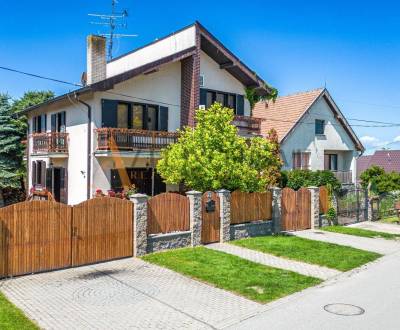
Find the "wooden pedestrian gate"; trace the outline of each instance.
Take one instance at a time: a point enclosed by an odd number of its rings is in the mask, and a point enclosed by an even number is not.
[[[202,223],[201,242],[204,244],[219,242],[220,238],[220,205],[219,196],[214,192],[209,192],[204,193],[201,200],[202,208]]]
[[[311,228],[311,193],[307,188],[302,188],[297,191],[295,191],[289,188],[283,188],[282,193],[281,209],[282,229],[284,231],[293,231],[309,229]]]
[[[52,201],[29,201],[16,204],[0,209],[0,277],[14,276],[65,268],[126,257],[133,255],[133,206],[131,202],[115,198],[104,197],[86,201],[74,207]]]

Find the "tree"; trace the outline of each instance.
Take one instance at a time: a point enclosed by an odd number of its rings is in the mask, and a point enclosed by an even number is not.
[[[21,166],[23,159],[23,153],[24,147],[21,142],[21,141],[25,134],[25,131],[21,131],[18,121],[11,115],[13,114],[10,96],[6,94],[0,94],[0,189],[9,188],[21,188],[21,176],[22,178]]]
[[[370,183],[374,190],[376,187],[378,177],[384,175],[385,173],[384,169],[382,167],[375,165],[373,165],[361,173],[360,177],[361,181],[361,186],[365,189],[369,188],[368,187]]]
[[[276,145],[265,138],[257,137],[249,139],[238,136],[237,129],[232,123],[234,116],[232,109],[224,108],[216,102],[208,110],[196,110],[196,128],[187,127],[180,132],[180,136],[177,143],[171,145],[162,151],[162,156],[157,165],[157,170],[167,183],[174,184],[182,183],[186,186],[201,191],[214,190],[224,188],[232,191],[238,189],[245,191],[263,191],[270,185],[275,183],[278,177],[267,170],[271,167],[281,167],[281,161],[276,155]]]

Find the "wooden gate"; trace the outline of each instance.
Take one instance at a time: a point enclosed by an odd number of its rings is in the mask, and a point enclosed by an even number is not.
[[[72,236],[72,266],[76,266],[131,256],[133,255],[133,204],[129,201],[116,198],[104,197],[88,200],[73,207]]]
[[[150,234],[167,233],[177,231],[187,231],[190,229],[189,210],[189,199],[185,196],[174,193],[163,193],[151,198],[148,202],[147,215],[148,213],[148,220],[147,233]]]
[[[69,267],[71,263],[71,207],[67,205],[58,203],[53,201],[28,201],[13,205],[0,209],[0,277],[7,276],[14,276]]]
[[[289,188],[284,188],[282,191],[281,214],[282,231],[290,231],[303,230],[311,228],[311,193],[308,189],[304,188],[299,189],[297,192]]]
[[[205,192],[202,197],[202,224],[201,243],[206,244],[215,242],[219,242],[220,238],[220,205],[219,196],[214,192]],[[207,207],[207,205],[210,200],[214,202],[214,210],[210,211]]]

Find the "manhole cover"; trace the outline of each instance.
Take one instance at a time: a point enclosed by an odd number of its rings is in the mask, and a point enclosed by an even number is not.
[[[314,234],[324,235],[326,233],[319,231],[315,231]]]
[[[365,310],[362,308],[354,305],[348,304],[337,303],[333,304],[329,304],[324,306],[324,310],[330,313],[338,315],[347,316],[352,316],[361,315],[365,313]]]

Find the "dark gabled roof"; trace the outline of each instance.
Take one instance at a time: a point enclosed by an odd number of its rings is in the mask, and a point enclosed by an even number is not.
[[[135,77],[144,73],[152,71],[165,64],[181,60],[194,54],[198,47],[219,64],[221,69],[225,69],[245,86],[256,88],[258,93],[266,95],[271,92],[267,85],[257,74],[252,71],[207,30],[198,21],[184,28],[174,32],[165,37],[113,59],[112,61],[118,60],[139,50],[149,46],[183,30],[196,26],[196,32],[200,37],[197,45],[175,54],[159,59],[155,61],[102,80],[93,84],[48,100],[46,102],[27,108],[19,113],[23,114],[44,106],[60,101],[76,94],[84,94],[89,92],[104,91],[112,89],[114,85]]]
[[[394,171],[396,172],[400,172],[400,150],[377,150],[373,155],[363,156],[357,159],[357,176],[359,177],[360,174],[368,168],[374,165],[380,166],[380,167],[384,168],[385,172],[390,172]]]
[[[333,100],[326,88],[320,88],[314,90],[278,97],[275,101],[259,102],[255,105],[253,112],[253,116],[265,119],[262,123],[262,133],[265,137],[270,129],[275,129],[278,134],[278,138],[280,142],[284,142],[291,132],[294,130],[304,117],[309,109],[319,100],[323,98],[326,102],[338,121],[352,140],[358,151],[364,151],[364,148],[361,142]]]

